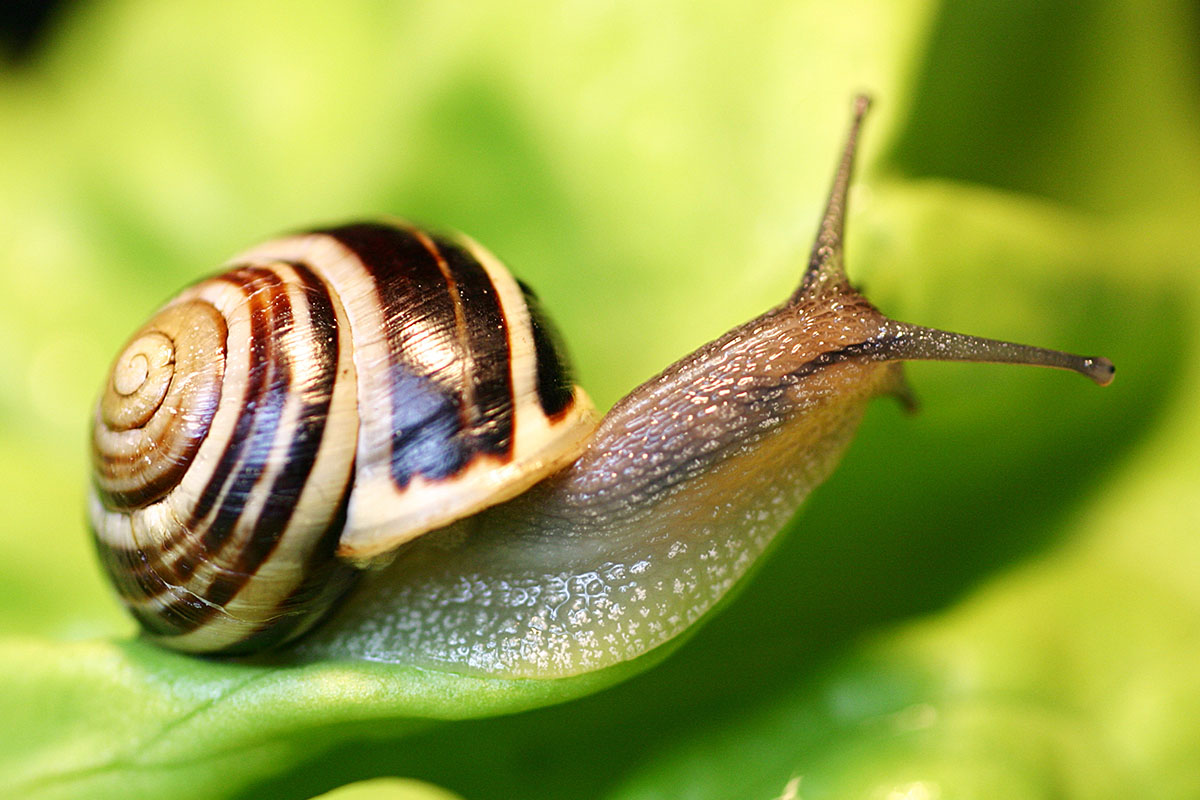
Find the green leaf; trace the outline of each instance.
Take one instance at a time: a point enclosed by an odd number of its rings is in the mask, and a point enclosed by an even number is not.
[[[408,775],[471,797],[991,797],[1195,797],[1200,711],[1200,560],[1198,362],[1200,149],[1193,20],[1182,3],[1098,2],[1052,11],[1040,3],[661,4],[352,2],[329,6],[112,0],[79,7],[31,64],[0,74],[0,483],[6,512],[0,536],[0,795],[39,797],[307,797],[371,775]],[[684,352],[778,301],[796,279],[819,214],[853,91],[875,94],[849,226],[848,269],[877,305],[900,320],[1110,355],[1119,380],[1104,392],[1057,374],[957,365],[914,365],[909,371],[924,412],[910,419],[883,405],[873,409],[840,472],[818,493],[737,598],[688,639],[602,671],[564,679],[512,681],[361,662],[245,664],[186,657],[141,642],[102,581],[82,522],[89,406],[109,359],[128,332],[174,289],[264,236],[313,223],[390,213],[470,232],[533,283],[563,329],[587,389],[604,406]],[[437,789],[382,787],[380,796],[440,796]]]
[[[317,800],[458,800],[458,796],[419,781],[390,778],[381,778],[351,784],[321,795]]]

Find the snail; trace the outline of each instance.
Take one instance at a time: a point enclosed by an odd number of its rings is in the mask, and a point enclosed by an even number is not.
[[[1008,362],[1071,369],[1104,386],[1114,375],[1110,361],[915,326],[885,317],[850,286],[842,266],[843,222],[858,133],[869,102],[859,96],[818,235],[800,285],[786,301],[686,356],[621,400],[600,420],[583,390],[573,384],[568,362],[534,293],[479,244],[395,222],[355,223],[276,239],[234,258],[223,273],[187,287],[134,334],[114,362],[94,412],[90,522],[102,565],[146,635],[166,646],[193,653],[248,654],[286,643],[313,657],[331,654],[513,676],[579,673],[646,651],[677,635],[717,602],[840,459],[870,399],[885,394],[909,401],[900,363],[909,360]],[[338,620],[300,639],[342,601]],[[347,591],[363,573],[372,591]]]

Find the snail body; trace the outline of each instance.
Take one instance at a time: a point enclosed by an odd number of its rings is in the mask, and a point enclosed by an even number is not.
[[[1113,367],[1106,361],[913,326],[888,319],[850,287],[842,267],[842,226],[857,134],[867,103],[862,97],[802,284],[787,301],[685,357],[617,403],[599,424],[533,295],[480,246],[393,224],[352,225],[276,240],[234,259],[228,271],[184,291],[137,332],[117,360],[96,410],[90,516],[102,562],[146,633],[166,645],[195,652],[246,653],[295,639],[325,616],[367,564],[395,562],[367,574],[330,625],[303,639],[296,651],[311,656],[348,656],[514,676],[573,674],[623,660],[671,639],[716,603],[839,460],[871,398],[888,393],[908,400],[900,362],[913,359],[999,361],[1067,368],[1107,384]]]

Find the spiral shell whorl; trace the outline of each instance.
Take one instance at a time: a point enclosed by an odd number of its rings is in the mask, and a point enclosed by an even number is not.
[[[96,467],[91,512],[98,548],[126,604],[146,629],[180,649],[231,651],[290,637],[314,622],[313,608],[327,605],[347,586],[353,571],[333,560],[348,497],[357,426],[353,364],[348,336],[338,336],[341,306],[314,272],[299,264],[265,262],[242,265],[187,290],[135,334],[116,361],[96,410],[93,457]]]
[[[162,404],[174,375],[174,341],[157,330],[138,337],[119,358],[112,372],[112,378],[100,409],[104,423],[115,430],[127,430],[134,427],[143,427]]]
[[[165,308],[136,333],[116,360],[98,406],[93,432],[93,450],[96,488],[114,508],[133,509],[157,500],[177,485],[208,431],[220,399],[226,356],[227,329],[224,317],[208,302],[188,301]]]

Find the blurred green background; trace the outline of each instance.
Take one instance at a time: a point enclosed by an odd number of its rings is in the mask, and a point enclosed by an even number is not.
[[[1200,797],[1200,361],[1200,11],[1188,2],[800,2],[260,3],[111,0],[66,5],[25,52],[10,48],[0,81],[0,605],[0,795],[19,797],[308,797],[376,774],[414,777],[469,797],[722,798]],[[583,384],[603,408],[680,355],[783,298],[797,278],[817,223],[855,90],[874,94],[848,226],[848,271],[887,314],[923,324],[1107,355],[1119,365],[1117,383],[1102,391],[1058,372],[920,363],[908,369],[924,411],[910,419],[885,402],[872,409],[849,456],[734,602],[663,663],[577,683],[509,685],[339,665],[258,671],[164,654],[141,644],[97,572],[83,522],[87,419],[96,388],[117,346],[166,296],[237,251],[281,230],[386,213],[471,233],[536,288],[564,332]],[[437,790],[389,783],[365,786],[355,797],[443,797]]]

